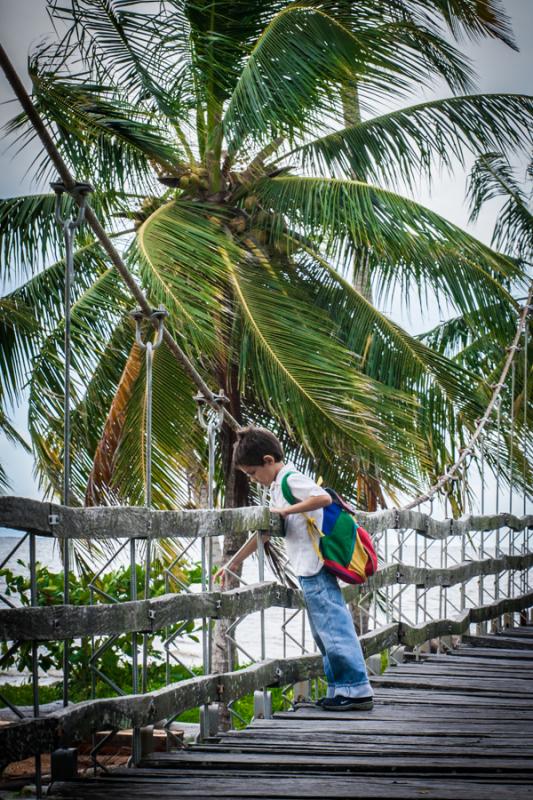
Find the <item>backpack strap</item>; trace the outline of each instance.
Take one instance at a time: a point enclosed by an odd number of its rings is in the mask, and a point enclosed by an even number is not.
[[[300,501],[294,496],[289,486],[288,481],[289,476],[296,473],[293,471],[288,471],[283,477],[281,481],[281,488],[283,496],[286,501],[292,505],[293,505]]]
[[[324,561],[317,542],[317,534],[319,539],[323,534],[317,527],[314,519],[307,514],[303,514],[307,524],[307,531],[316,554],[319,560]],[[293,494],[288,483],[288,478],[296,472],[290,471],[284,475],[281,481],[281,487],[283,496],[286,501],[292,505],[300,502]]]

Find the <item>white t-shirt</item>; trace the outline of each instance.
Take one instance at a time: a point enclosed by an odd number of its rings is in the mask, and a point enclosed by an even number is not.
[[[307,529],[307,522],[304,514],[289,514],[285,519],[286,544],[287,554],[295,574],[298,576],[307,577],[317,574],[322,567],[322,562],[317,556]],[[293,464],[286,464],[277,475],[270,487],[270,506],[276,508],[283,508],[292,505],[283,496],[281,484],[283,477],[289,472],[293,473],[288,478],[288,485],[294,497],[299,501],[303,501],[312,496],[328,496],[324,489],[320,488],[312,479],[297,471]],[[322,529],[323,509],[318,509],[307,513],[315,522],[318,528]]]

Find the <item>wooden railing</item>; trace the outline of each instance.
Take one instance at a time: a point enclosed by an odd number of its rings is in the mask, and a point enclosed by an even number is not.
[[[178,713],[209,703],[239,698],[257,689],[294,683],[322,675],[321,657],[313,655],[267,660],[237,671],[180,681],[148,694],[98,699],[72,705],[48,716],[19,722],[0,729],[0,765],[85,738],[96,730],[140,727],[175,717]],[[196,594],[168,594],[152,599],[87,606],[65,605],[0,609],[0,630],[4,641],[19,643],[29,641],[33,643],[82,637],[158,631],[181,620],[222,617],[232,619],[273,607],[297,609],[303,606],[300,592],[273,582],[265,582],[225,592],[213,591]],[[159,512],[136,508],[71,508],[12,497],[0,497],[0,526],[60,539],[100,539],[178,537],[188,539],[221,535],[230,531],[260,530],[275,536],[283,535],[281,519],[262,507],[215,511]],[[432,587],[447,588],[465,583],[473,578],[521,571],[523,592],[514,597],[499,597],[443,619],[426,619],[420,624],[412,624],[400,619],[360,637],[366,658],[398,644],[411,648],[437,637],[467,633],[471,624],[482,623],[533,607],[533,592],[529,590],[529,571],[533,566],[533,552],[523,545],[522,552],[477,559],[439,568],[413,566],[400,562],[384,564],[363,590],[372,593],[387,587],[413,585],[422,591]],[[533,528],[533,515],[518,517],[508,514],[465,517],[461,519],[439,521],[419,512],[390,511],[359,515],[360,522],[377,537],[389,530],[408,529],[432,541],[498,530],[523,531],[526,544],[528,530]],[[347,586],[343,591],[347,601],[360,597],[361,589]]]

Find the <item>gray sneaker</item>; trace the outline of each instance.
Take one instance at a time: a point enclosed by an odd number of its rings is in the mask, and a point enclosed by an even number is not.
[[[338,695],[332,698],[324,698],[321,707],[325,710],[329,711],[370,710],[373,708],[373,696],[359,697],[349,697]]]

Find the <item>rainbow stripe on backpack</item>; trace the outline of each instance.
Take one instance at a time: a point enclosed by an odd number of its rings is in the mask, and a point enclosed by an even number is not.
[[[323,509],[322,531],[319,531],[311,518],[304,514],[308,523],[308,531],[318,555],[322,559],[325,568],[347,583],[361,584],[377,571],[378,559],[369,533],[357,523],[353,515],[353,510],[333,489],[325,488],[332,499],[332,503]],[[288,484],[288,477],[294,472],[288,472],[282,477],[281,486],[284,499],[292,505],[300,501],[292,493]],[[319,538],[319,544],[316,546],[315,533]]]

